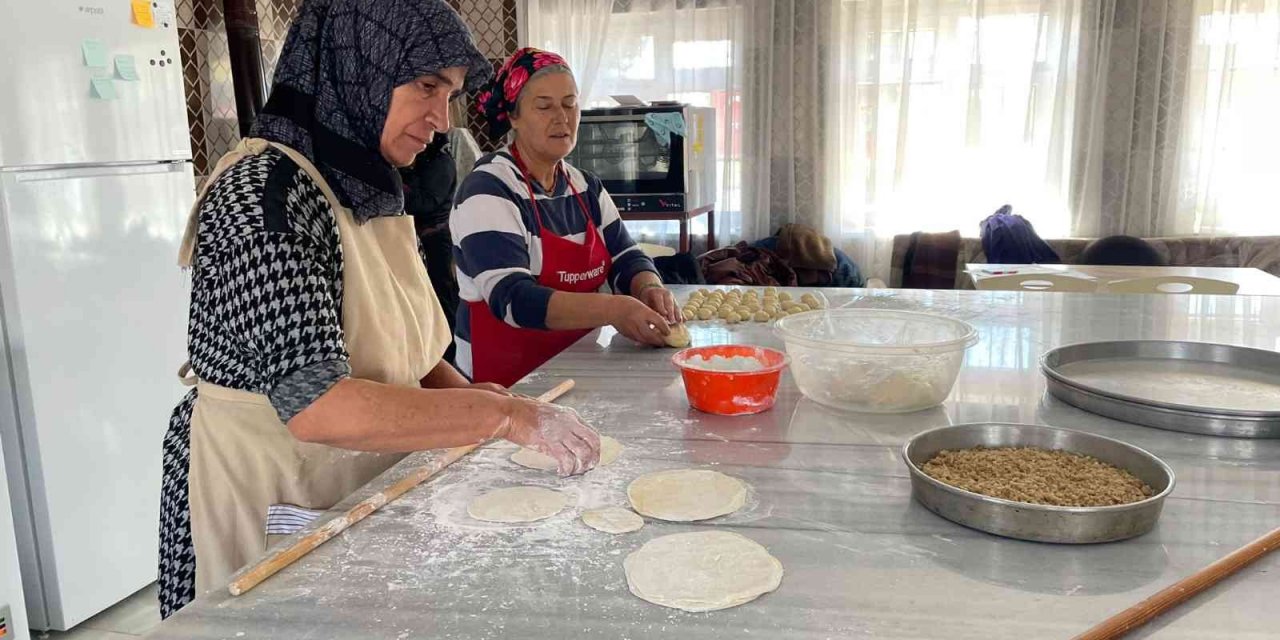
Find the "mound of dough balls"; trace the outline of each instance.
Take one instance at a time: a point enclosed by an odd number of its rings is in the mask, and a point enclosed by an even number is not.
[[[727,324],[742,322],[769,322],[792,314],[825,308],[822,299],[813,293],[803,293],[795,300],[790,292],[780,291],[775,287],[765,287],[762,292],[752,289],[711,290],[704,288],[693,292],[682,306],[681,315],[685,322],[722,320]]]

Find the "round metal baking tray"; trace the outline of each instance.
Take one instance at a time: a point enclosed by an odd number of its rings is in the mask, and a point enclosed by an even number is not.
[[[1175,483],[1173,471],[1163,461],[1146,451],[1117,440],[1083,432],[1038,425],[997,423],[975,423],[933,429],[914,436],[904,446],[902,456],[911,474],[913,497],[932,512],[964,526],[1006,537],[1043,542],[1080,544],[1117,541],[1141,535],[1153,528]],[[1064,507],[1017,502],[978,494],[946,484],[925,474],[920,467],[940,451],[947,449],[963,449],[977,447],[1034,447],[1089,455],[1128,471],[1149,485],[1155,494],[1151,497],[1131,504],[1097,507]]]
[[[1041,367],[1047,379],[1047,390],[1056,398],[1087,411],[1122,421],[1169,430],[1217,436],[1252,438],[1280,438],[1280,353],[1224,344],[1178,341],[1135,340],[1086,343],[1060,347],[1049,351],[1041,358]],[[1209,365],[1225,371],[1235,369],[1246,375],[1275,377],[1277,381],[1276,410],[1245,410],[1209,407],[1124,394],[1074,379],[1066,369],[1075,364],[1119,360],[1168,361],[1170,368],[1187,363]]]

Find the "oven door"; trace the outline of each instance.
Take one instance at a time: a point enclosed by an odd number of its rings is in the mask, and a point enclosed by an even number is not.
[[[611,194],[679,194],[684,192],[683,141],[681,136],[671,135],[669,144],[664,146],[645,122],[642,115],[620,115],[616,116],[584,116],[580,123],[576,148],[568,159],[574,166],[597,175]]]

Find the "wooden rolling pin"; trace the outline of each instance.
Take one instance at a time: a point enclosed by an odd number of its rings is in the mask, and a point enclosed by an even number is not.
[[[1267,534],[1245,545],[1197,572],[1127,609],[1113,616],[1074,638],[1074,640],[1109,640],[1121,637],[1159,615],[1219,582],[1235,572],[1259,559],[1280,545],[1280,528],[1276,528]]]
[[[480,446],[483,443],[447,449],[444,454],[410,473],[399,481],[353,506],[344,515],[333,519],[295,542],[291,545],[272,554],[238,575],[227,587],[231,595],[237,596],[247,592],[282,569],[290,565],[307,554],[388,503],[396,499]],[[570,378],[536,398],[543,402],[552,402],[573,388],[575,384]]]

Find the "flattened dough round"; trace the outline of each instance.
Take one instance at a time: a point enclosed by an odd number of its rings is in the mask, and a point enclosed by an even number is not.
[[[761,545],[737,533],[721,531],[707,531],[668,535],[652,539],[624,560],[623,565],[630,591],[639,598],[658,605],[694,612],[714,611],[744,604],[779,587],[784,573],[782,564]]]
[[[555,460],[549,456],[530,449],[522,448],[510,457],[512,462],[524,467],[546,471],[556,471],[557,467]],[[600,457],[597,467],[612,463],[621,453],[623,446],[616,440],[608,436],[600,436],[601,444]]]
[[[643,515],[668,521],[687,522],[707,519],[731,513],[742,507],[747,496],[747,485],[738,479],[714,471],[693,469],[678,469],[645,474],[631,482],[627,490],[628,497],[635,511]]]
[[[583,523],[592,528],[609,534],[619,534],[637,531],[644,526],[644,520],[638,515],[627,509],[619,507],[607,507],[585,511],[581,517]]]
[[[683,322],[670,327],[670,333],[664,338],[667,346],[675,348],[683,348],[689,346],[691,339],[687,326]]]
[[[566,507],[570,498],[564,493],[540,487],[526,486],[517,486],[491,491],[474,498],[468,505],[468,514],[474,519],[491,522],[510,523],[532,522],[553,516]]]

